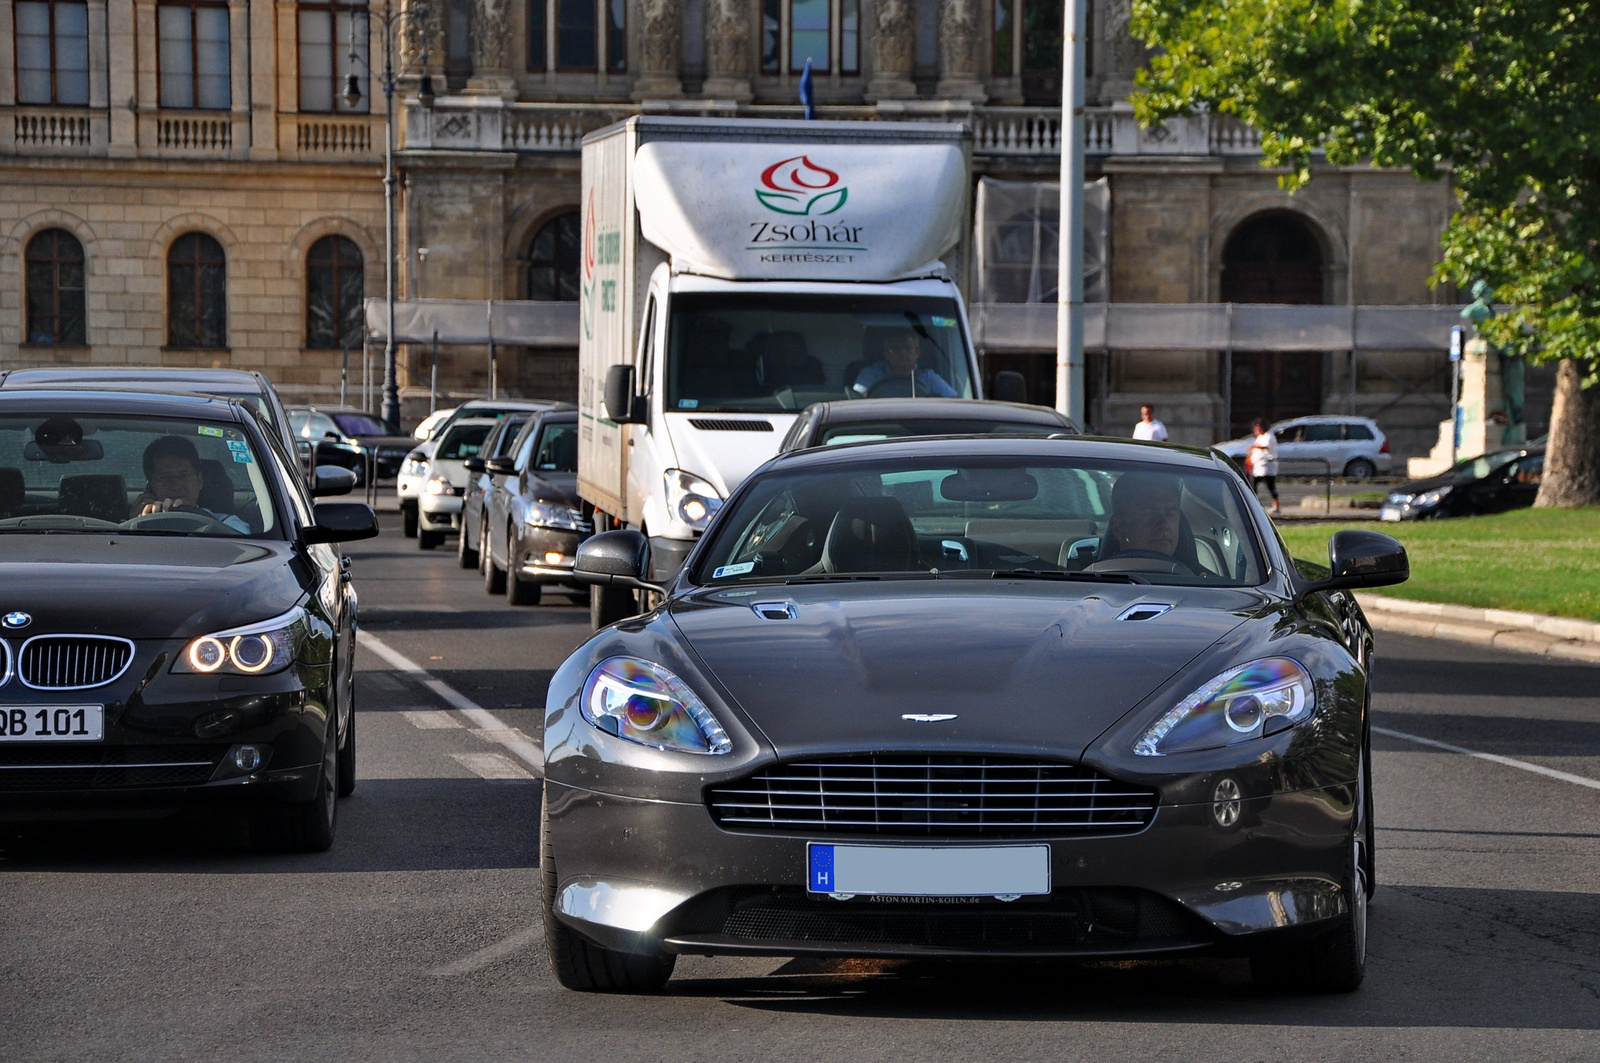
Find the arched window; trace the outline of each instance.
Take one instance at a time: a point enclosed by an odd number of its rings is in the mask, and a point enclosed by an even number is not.
[[[362,337],[364,281],[362,253],[354,242],[344,236],[330,235],[318,240],[307,255],[307,303],[306,344],[308,348],[338,349],[359,343]]]
[[[1321,304],[1323,300],[1323,275],[1322,256],[1315,238],[1305,222],[1290,212],[1273,212],[1251,218],[1238,227],[1228,239],[1223,251],[1222,298],[1223,302],[1294,304]]]
[[[580,214],[573,212],[556,217],[543,226],[533,238],[528,258],[527,299],[545,301],[576,301],[579,297]]]
[[[69,232],[57,228],[37,233],[28,243],[25,254],[26,276],[27,343],[83,347],[86,343],[85,302],[85,258],[81,243]]]
[[[221,348],[226,346],[226,267],[223,249],[213,237],[198,231],[179,237],[168,251],[168,345],[177,348]]]

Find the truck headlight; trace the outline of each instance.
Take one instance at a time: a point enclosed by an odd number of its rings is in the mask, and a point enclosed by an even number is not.
[[[1213,678],[1160,718],[1135,744],[1132,752],[1143,757],[1222,747],[1271,734],[1309,718],[1315,707],[1314,685],[1309,674],[1297,661],[1276,656],[1233,668]]]
[[[271,674],[287,668],[294,659],[296,642],[304,630],[306,614],[302,608],[297,608],[278,617],[255,624],[204,635],[192,640],[179,654],[171,669],[173,673],[252,675]]]
[[[664,472],[669,513],[677,519],[697,530],[703,530],[722,506],[724,501],[717,489],[701,477],[679,469],[669,469]]]
[[[589,675],[580,699],[580,713],[594,727],[616,737],[657,749],[717,755],[731,752],[731,740],[706,706],[679,677],[658,664],[632,657],[613,657],[601,662]]]

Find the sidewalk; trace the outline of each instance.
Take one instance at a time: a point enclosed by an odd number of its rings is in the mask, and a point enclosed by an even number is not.
[[[1509,610],[1485,609],[1400,599],[1368,594],[1356,595],[1373,629],[1425,637],[1443,638],[1600,665],[1600,623]]]

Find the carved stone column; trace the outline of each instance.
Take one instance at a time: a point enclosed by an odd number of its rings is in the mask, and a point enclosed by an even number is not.
[[[435,78],[436,92],[444,93],[445,60],[447,56],[444,27],[446,0],[407,0],[404,6],[405,14],[396,30],[397,44],[397,66],[407,72],[402,77],[402,83],[418,81],[425,71]],[[381,46],[381,39],[375,34],[372,48],[375,58]]]
[[[708,99],[731,100],[741,103],[748,102],[753,95],[750,79],[752,5],[746,0],[706,0],[705,9],[707,76],[702,88],[702,95]]]
[[[982,8],[979,0],[942,0],[940,11],[941,76],[936,88],[937,96],[983,102],[987,95],[981,79],[983,48],[988,36],[983,32]]]
[[[1104,7],[1102,30],[1104,44],[1102,68],[1104,72],[1100,94],[1103,99],[1110,101],[1126,98],[1132,91],[1136,74],[1144,59],[1145,50],[1142,43],[1133,37],[1131,26],[1131,0],[1107,0]]]
[[[473,72],[466,86],[466,94],[499,96],[509,102],[515,99],[516,87],[509,66],[509,52],[507,34],[508,6],[510,0],[474,0],[471,19],[471,43]]]
[[[673,98],[682,96],[682,86],[679,74],[682,50],[681,46],[683,14],[681,0],[635,0],[636,32],[630,34],[637,42],[638,74],[631,93],[635,100]]]
[[[863,94],[868,101],[914,97],[917,92],[912,78],[915,68],[916,33],[914,0],[877,0],[872,26],[871,53],[872,77]]]

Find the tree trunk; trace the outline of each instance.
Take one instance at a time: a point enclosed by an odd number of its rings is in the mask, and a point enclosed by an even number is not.
[[[1541,486],[1534,505],[1538,508],[1572,508],[1600,505],[1600,385],[1585,389],[1581,386],[1584,374],[1580,364],[1570,359],[1561,361],[1558,367],[1549,439]]]

